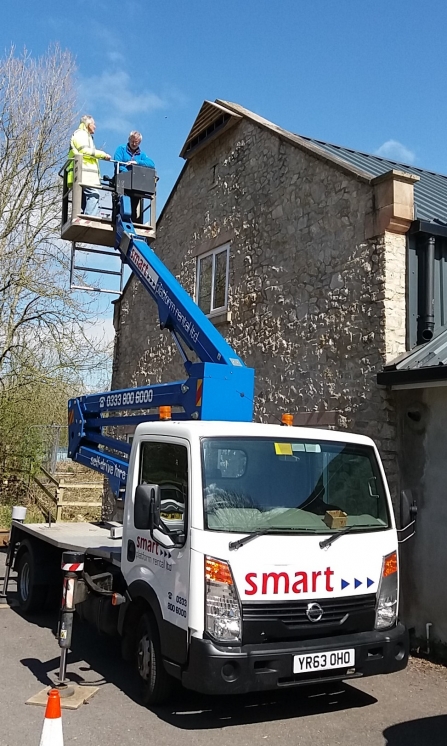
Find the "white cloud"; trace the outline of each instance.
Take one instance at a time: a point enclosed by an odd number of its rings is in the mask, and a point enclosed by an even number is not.
[[[81,89],[84,96],[91,104],[101,102],[106,106],[110,106],[118,115],[147,113],[166,106],[166,102],[156,94],[146,90],[135,91],[136,87],[129,74],[122,70],[112,72],[105,71],[99,75],[81,80]]]
[[[101,132],[104,129],[114,132],[118,132],[122,136],[126,135],[128,131],[130,131],[134,128],[131,120],[125,118],[113,116],[109,117],[104,117],[98,116],[95,118]]]
[[[94,111],[100,128],[106,127],[111,130],[121,132],[132,129],[135,117],[148,114],[156,110],[166,108],[167,100],[146,89],[139,89],[128,73],[123,70],[111,71],[104,71],[98,75],[81,79],[80,84],[80,98],[84,100],[84,105],[86,109]]]
[[[414,163],[416,158],[416,154],[404,145],[398,141],[391,139],[385,142],[375,151],[375,155],[392,160],[410,164]]]
[[[124,63],[125,59],[125,57],[121,52],[115,51],[111,51],[107,52],[107,54],[108,59],[113,63]]]

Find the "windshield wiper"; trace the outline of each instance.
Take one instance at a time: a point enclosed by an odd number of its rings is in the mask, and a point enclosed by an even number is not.
[[[253,532],[238,540],[229,543],[229,550],[237,550],[245,544],[258,537],[267,534],[282,534],[288,531],[292,532],[293,531],[299,533],[307,532],[312,533],[316,533],[318,529],[309,528],[305,528],[287,527],[289,528],[273,526],[261,530]]]
[[[321,549],[327,548],[335,541],[343,535],[352,530],[355,526],[348,526],[333,534],[327,538],[319,542],[319,545]]]
[[[245,544],[254,539],[258,537],[266,534],[273,531],[271,528],[266,528],[258,531],[253,532],[238,540],[230,542],[228,546],[230,550],[237,550]]]

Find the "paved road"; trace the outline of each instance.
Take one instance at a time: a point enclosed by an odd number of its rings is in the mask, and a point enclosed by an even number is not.
[[[405,672],[368,679],[354,685],[343,684],[319,689],[297,689],[285,692],[217,699],[180,691],[169,707],[146,709],[139,705],[136,683],[130,666],[120,660],[118,648],[82,625],[75,629],[74,648],[68,659],[70,676],[74,679],[100,683],[100,689],[90,702],[76,711],[63,711],[65,745],[109,746],[146,743],[161,746],[284,746],[385,746],[447,746],[447,669],[419,660],[413,661]],[[22,618],[15,609],[0,609],[0,746],[38,746],[43,718],[43,708],[23,704],[28,698],[50,683],[58,670],[59,650],[52,631],[54,619],[44,618],[32,623]],[[0,552],[0,583],[3,576],[4,554]]]

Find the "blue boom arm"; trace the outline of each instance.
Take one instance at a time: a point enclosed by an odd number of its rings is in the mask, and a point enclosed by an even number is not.
[[[120,390],[85,396],[70,400],[68,417],[69,429],[69,442],[68,455],[74,460],[106,475],[115,494],[122,490],[126,482],[130,447],[127,442],[105,435],[103,428],[125,425],[132,425],[159,419],[158,406],[169,405],[176,409],[172,416],[176,419],[251,421],[253,416],[254,369],[248,368],[147,244],[137,237],[130,216],[130,197],[120,196],[120,211],[116,223],[116,248],[148,292],[157,303],[161,328],[170,330],[181,355],[188,377],[182,381]],[[194,352],[201,362],[191,362],[185,350],[185,346]]]

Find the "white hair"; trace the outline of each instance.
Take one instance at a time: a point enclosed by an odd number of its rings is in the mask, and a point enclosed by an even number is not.
[[[130,138],[134,137],[138,137],[138,138],[141,142],[142,138],[142,134],[138,131],[131,131],[128,138],[130,141]]]
[[[94,118],[90,115],[83,115],[80,121],[86,125],[86,126],[91,123],[94,122]]]

